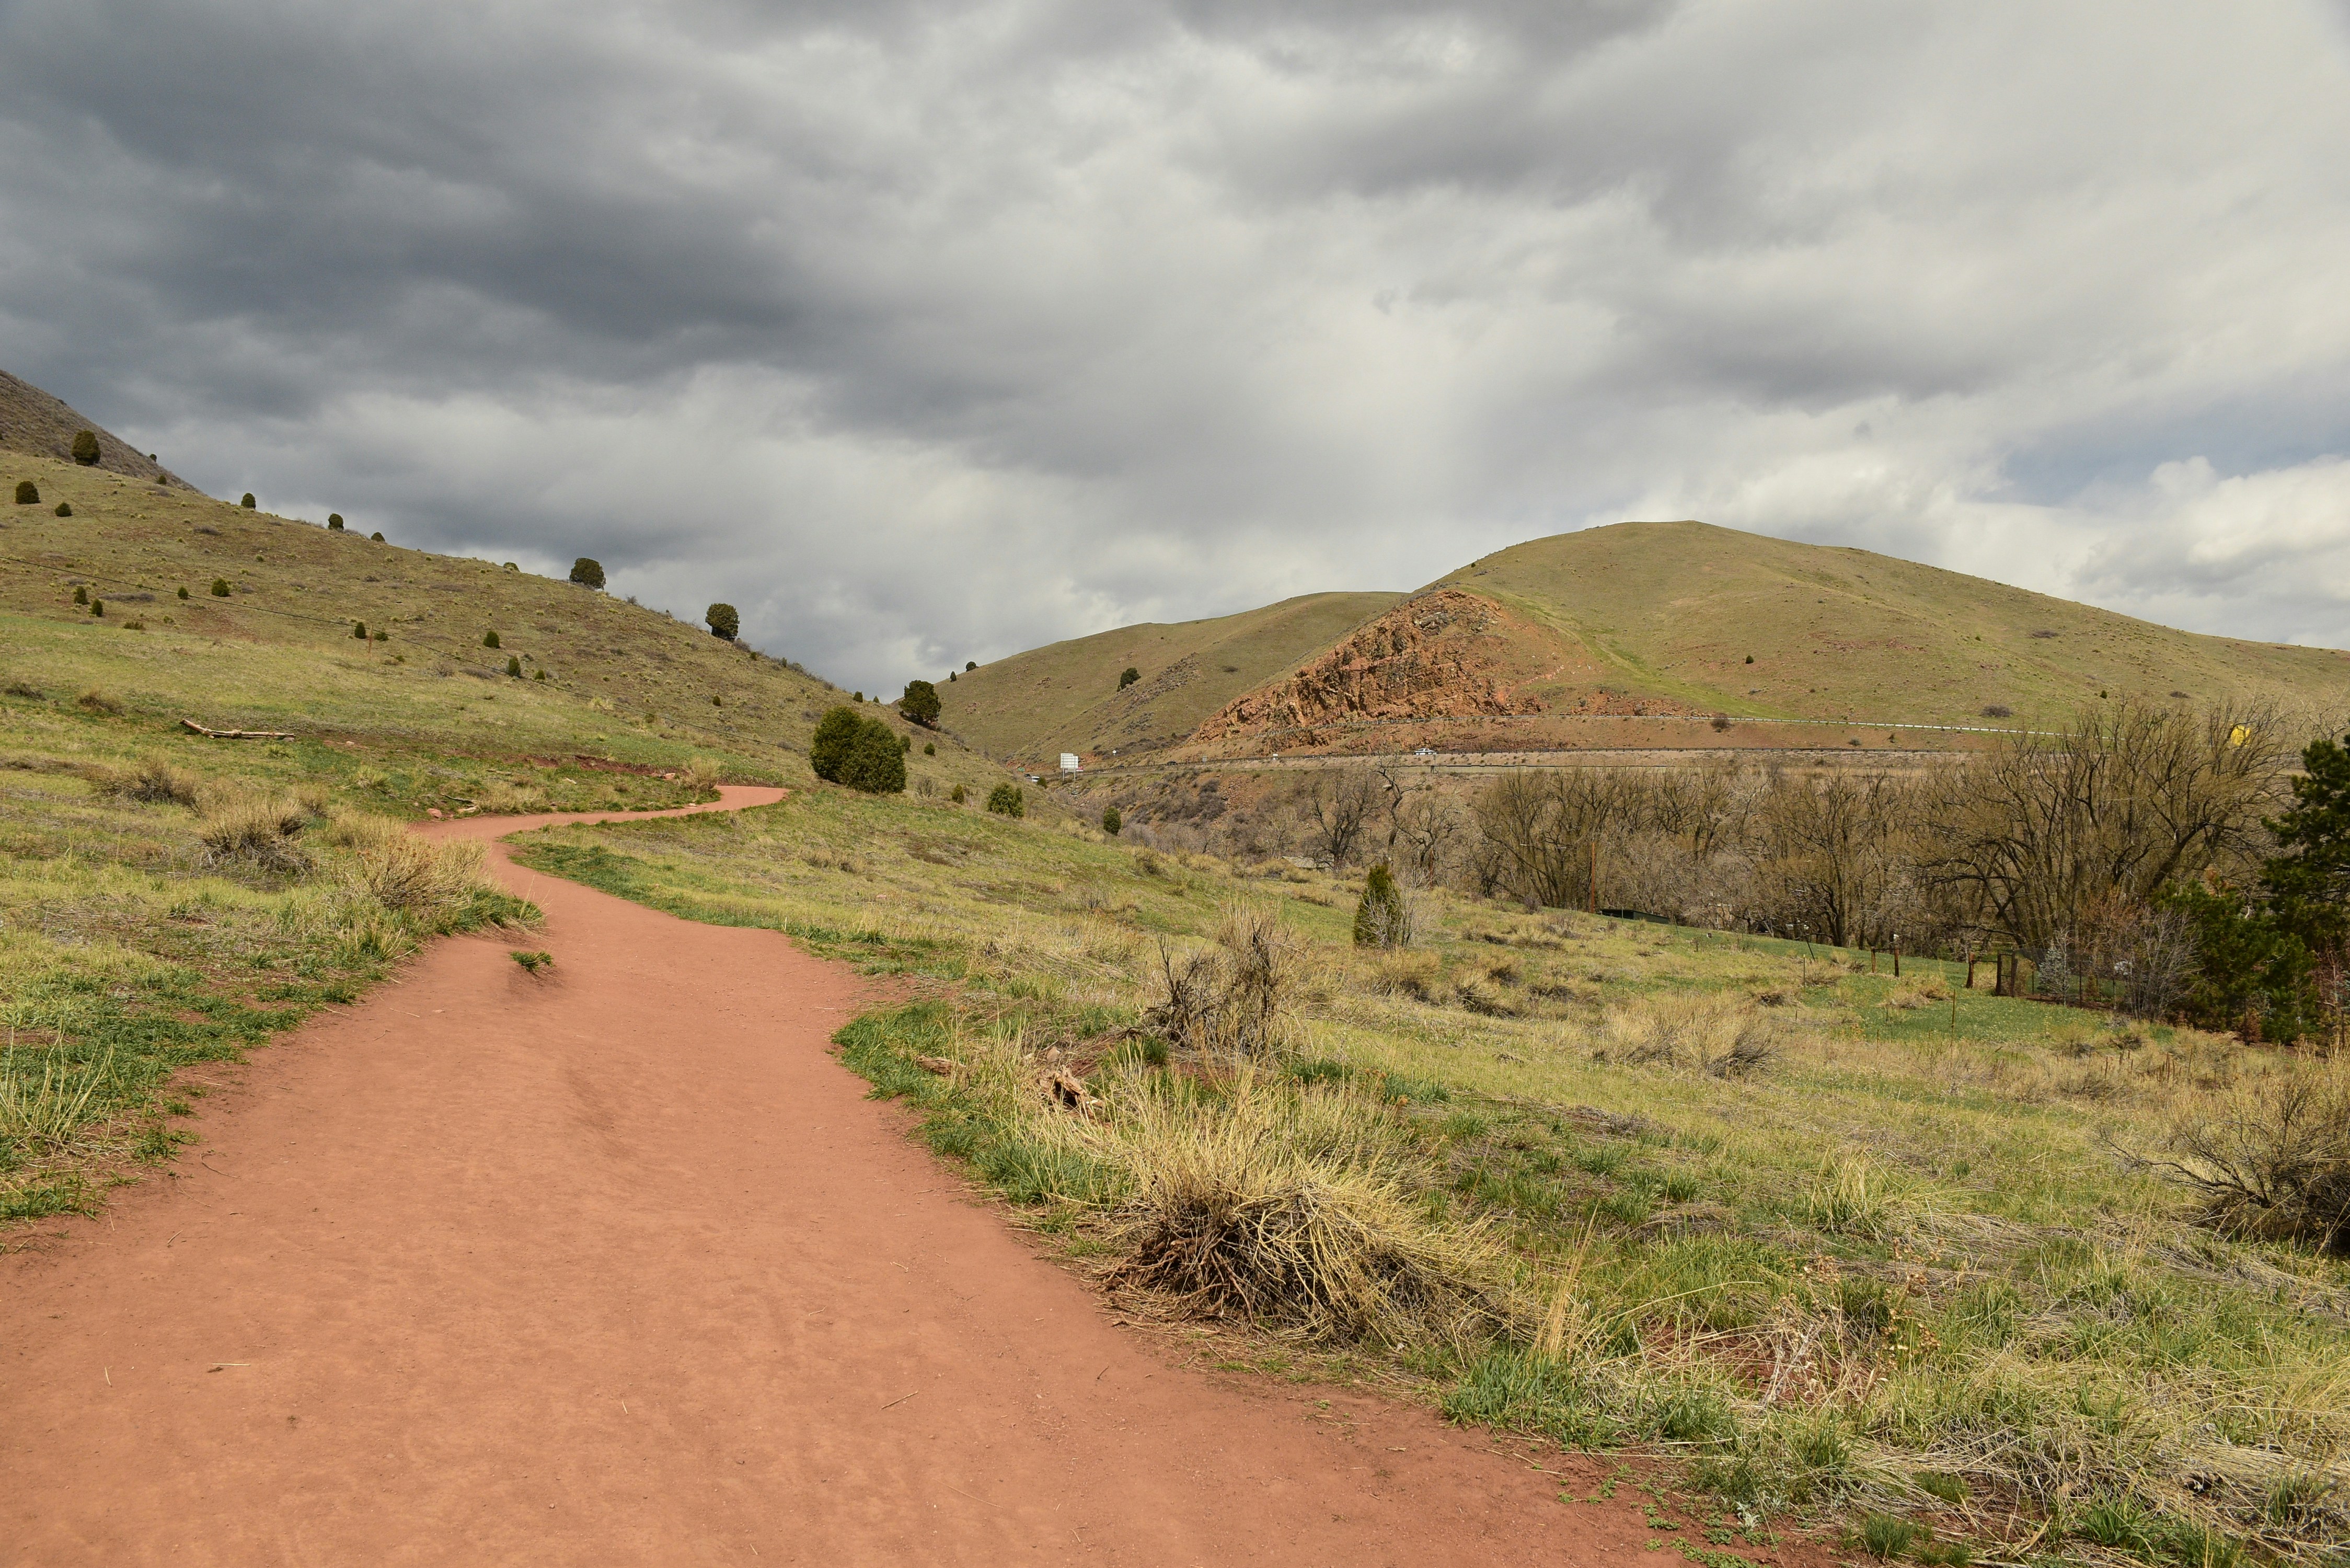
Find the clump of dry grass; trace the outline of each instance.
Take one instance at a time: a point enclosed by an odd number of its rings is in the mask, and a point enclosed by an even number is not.
[[[517,784],[504,779],[498,779],[491,782],[472,803],[478,811],[489,815],[526,815],[545,811],[547,805],[547,794],[542,787],[531,784]]]
[[[303,804],[290,797],[256,793],[230,793],[207,799],[198,826],[198,836],[205,848],[204,862],[214,867],[244,866],[273,875],[300,876],[313,867],[313,857],[296,841],[311,815]]]
[[[1244,1074],[1218,1099],[1158,1093],[1125,1096],[1095,1142],[1099,1156],[1126,1173],[1128,1195],[1114,1212],[1122,1261],[1109,1272],[1114,1285],[1156,1292],[1189,1314],[1244,1318],[1315,1339],[1467,1345],[1503,1331],[1513,1318],[1498,1246],[1481,1223],[1434,1222],[1414,1195],[1409,1161],[1391,1141],[1375,1108],[1344,1091],[1284,1088]]]
[[[1729,996],[1683,993],[1641,998],[1608,1008],[1599,1023],[1599,1040],[1590,1054],[1596,1061],[1696,1068],[1718,1077],[1742,1076],[1764,1071],[1783,1054],[1788,1025],[1761,1011],[1753,1002]]]
[[[383,909],[432,918],[460,906],[486,883],[484,874],[484,850],[473,841],[440,842],[424,838],[395,820],[365,813],[344,813],[332,817],[325,833],[328,842],[355,851],[354,883]]]
[[[99,793],[149,804],[172,804],[193,806],[198,804],[202,785],[194,776],[172,766],[161,758],[149,756],[130,768],[119,769],[95,763],[82,770],[84,778]]]

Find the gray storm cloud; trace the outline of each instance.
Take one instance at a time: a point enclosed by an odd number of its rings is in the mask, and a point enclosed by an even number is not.
[[[1502,543],[1627,516],[1675,516],[1890,551],[2212,631],[2350,644],[2350,22],[2320,5],[536,5],[326,10],[229,0],[184,10],[22,0],[0,10],[0,363],[103,418],[209,488],[308,515],[334,508],[400,541],[554,568],[598,554],[620,590],[691,615],[713,597],[741,605],[750,638],[867,690],[1129,618],[1204,616],[1316,587],[1409,587]]]

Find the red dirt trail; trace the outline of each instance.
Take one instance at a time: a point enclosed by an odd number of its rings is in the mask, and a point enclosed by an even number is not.
[[[0,1561],[13,1564],[1395,1563],[1658,1563],[1632,1502],[1563,1506],[1560,1482],[1419,1410],[1365,1397],[1188,1371],[1112,1317],[1086,1285],[1037,1256],[825,1050],[859,1004],[860,980],[766,930],[699,926],[514,867],[493,846],[500,876],[545,909],[549,975],[526,976],[494,938],[442,940],[359,1004],[326,1014],[260,1054],[203,1106],[200,1145],[54,1240],[0,1258]],[[574,816],[457,821],[431,831],[485,838]],[[767,803],[781,792],[730,788],[718,810]]]

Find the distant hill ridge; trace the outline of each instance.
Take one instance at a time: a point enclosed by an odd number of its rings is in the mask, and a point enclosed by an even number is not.
[[[1304,634],[1326,628],[1286,621],[1285,665],[1224,700],[1183,739],[1137,738],[1119,752],[1177,758],[1378,751],[1541,751],[1588,744],[1712,744],[1706,724],[1656,725],[1652,742],[1636,722],[1714,716],[1801,725],[1996,726],[2054,718],[2085,700],[2265,698],[2329,711],[2350,691],[2350,653],[2192,634],[2097,608],[1868,551],[1800,544],[1690,521],[1632,522],[1530,541],[1469,564],[1410,596],[1347,595],[1358,618],[1308,646]],[[993,721],[987,749],[1046,761],[1058,750],[1107,754],[1101,719],[1120,670],[1113,649],[1154,647],[1150,628],[1128,628],[995,661],[984,690],[1024,694],[1025,711]],[[1284,607],[1185,625],[1168,649],[1207,647]],[[949,723],[964,710],[951,697]]]

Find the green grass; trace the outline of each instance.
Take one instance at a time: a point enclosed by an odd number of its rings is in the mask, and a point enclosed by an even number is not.
[[[924,1136],[1087,1256],[1117,1253],[1116,1192],[1042,1104],[1003,1090],[1020,1061],[1074,1060],[1107,1093],[1149,1064],[1149,1038],[1107,1049],[1086,1044],[1143,1027],[1164,944],[1199,950],[1231,905],[1275,906],[1303,950],[1289,1082],[1343,1097],[1411,1148],[1420,1211],[1443,1225],[1484,1227],[1510,1258],[1525,1326],[1487,1345],[1397,1350],[1392,1374],[1421,1379],[1451,1414],[1590,1446],[1640,1445],[1687,1458],[1696,1477],[1741,1508],[1937,1516],[1933,1561],[2025,1535],[2093,1492],[2140,1511],[2154,1540],[2308,1556],[2342,1528],[2337,1494],[2303,1482],[2350,1456],[2350,1271],[2291,1250],[2228,1244],[2183,1222],[2178,1196],[2116,1162],[2111,1145],[2154,1137],[2174,1112],[2270,1071],[2274,1058],[2185,1030],[2116,1030],[2096,1015],[1959,990],[1920,1008],[1888,1004],[1961,970],[1905,960],[1903,977],[1867,973],[1866,954],[1431,897],[1433,940],[1399,959],[1359,954],[1347,940],[1353,885],[1286,868],[1261,877],[1203,857],[1144,855],[1075,824],[1025,824],[823,790],[740,816],[549,830],[521,841],[521,860],[691,918],[775,927],[867,969],[909,975],[926,999],[859,1020],[839,1036],[849,1065],[925,1109]],[[1704,1064],[1736,1020],[1774,1029],[1778,1052],[1759,1075],[1717,1078]]]

